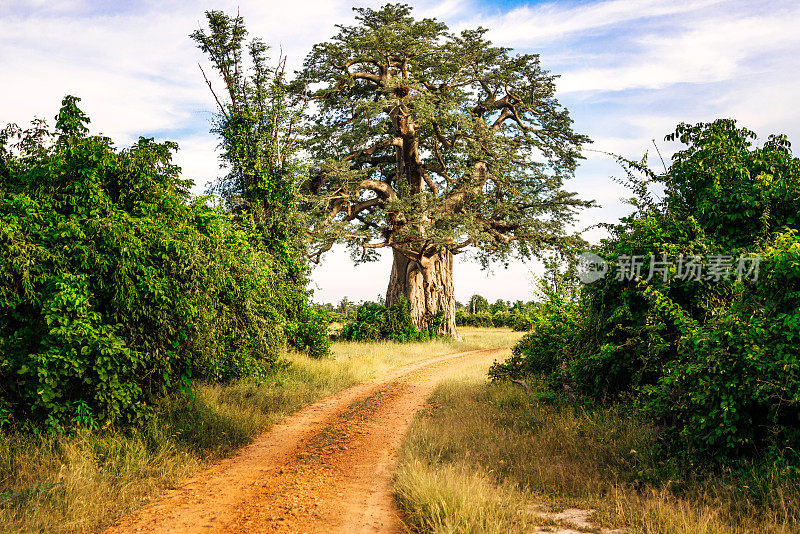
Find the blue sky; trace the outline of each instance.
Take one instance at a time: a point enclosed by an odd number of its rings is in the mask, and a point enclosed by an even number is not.
[[[543,64],[559,75],[559,99],[571,111],[576,129],[595,140],[591,148],[637,158],[652,148],[654,138],[666,158],[678,147],[662,141],[678,122],[706,121],[731,116],[764,138],[771,133],[786,133],[791,141],[800,140],[800,111],[794,99],[800,94],[800,32],[795,31],[800,15],[800,1],[624,0],[549,2],[443,0],[410,2],[418,16],[434,16],[456,30],[483,25],[494,42],[522,52],[540,53]],[[313,44],[333,36],[335,24],[352,22],[352,5],[377,7],[383,3],[329,0],[279,1],[165,1],[1,0],[0,15],[0,122],[26,123],[35,116],[52,119],[64,94],[78,95],[92,120],[92,131],[110,136],[122,146],[142,135],[177,141],[182,146],[177,158],[187,178],[195,179],[197,192],[218,173],[214,137],[208,132],[214,105],[197,66],[205,60],[187,36],[202,22],[204,9],[240,10],[251,32],[288,55],[290,68],[298,66]],[[345,251],[333,250],[312,275],[318,301],[336,301],[346,295],[355,300],[372,299],[385,292],[390,266],[388,260],[353,268]],[[613,221],[628,211],[619,198],[629,195],[609,177],[621,174],[608,157],[589,151],[569,187],[585,198],[596,199],[602,207],[582,213],[577,229],[602,221]],[[464,300],[477,291],[491,299],[531,299],[531,271],[538,272],[536,263],[515,262],[506,270],[499,266],[487,273],[466,259],[455,264],[456,297]],[[602,237],[596,229],[585,234],[591,241]]]

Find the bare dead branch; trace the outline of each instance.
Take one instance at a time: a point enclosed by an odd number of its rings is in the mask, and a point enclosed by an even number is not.
[[[230,119],[225,109],[222,105],[211,83],[206,75],[202,67],[198,62],[198,67],[199,67],[206,83],[214,97],[220,111],[226,119]]]
[[[508,378],[509,382],[522,386],[526,391],[529,395],[533,395],[533,392],[525,380],[521,380]]]
[[[424,165],[422,165],[422,175],[426,184],[427,184],[431,191],[434,196],[439,197],[439,189],[430,177],[429,173],[424,171]]]

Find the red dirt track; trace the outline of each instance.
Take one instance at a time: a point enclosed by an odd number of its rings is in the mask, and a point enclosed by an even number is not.
[[[503,348],[496,348],[446,355],[401,367],[381,377],[326,398],[294,414],[262,435],[232,458],[224,460],[188,479],[116,526],[109,528],[105,533],[245,533],[276,532],[309,533],[326,532],[401,532],[401,525],[391,492],[391,475],[399,447],[415,413],[422,408],[434,387],[449,374],[468,365],[491,360]]]

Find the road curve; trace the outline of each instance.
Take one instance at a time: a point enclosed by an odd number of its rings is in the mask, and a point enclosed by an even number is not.
[[[403,366],[369,382],[355,386],[319,401],[295,413],[263,434],[233,457],[219,462],[191,477],[119,524],[106,530],[106,534],[139,533],[227,533],[288,532],[296,533],[341,532],[352,533],[401,532],[401,525],[391,492],[391,475],[399,447],[415,413],[422,408],[433,389],[444,378],[460,368],[494,358],[503,348],[493,348],[447,355]]]

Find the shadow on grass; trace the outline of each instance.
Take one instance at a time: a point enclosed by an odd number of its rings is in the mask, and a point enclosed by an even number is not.
[[[243,425],[241,419],[227,411],[223,412],[203,398],[184,398],[169,399],[165,410],[159,417],[160,422],[174,438],[178,445],[178,449],[185,450],[204,458],[214,458],[226,456],[252,439],[252,428],[248,425]]]

